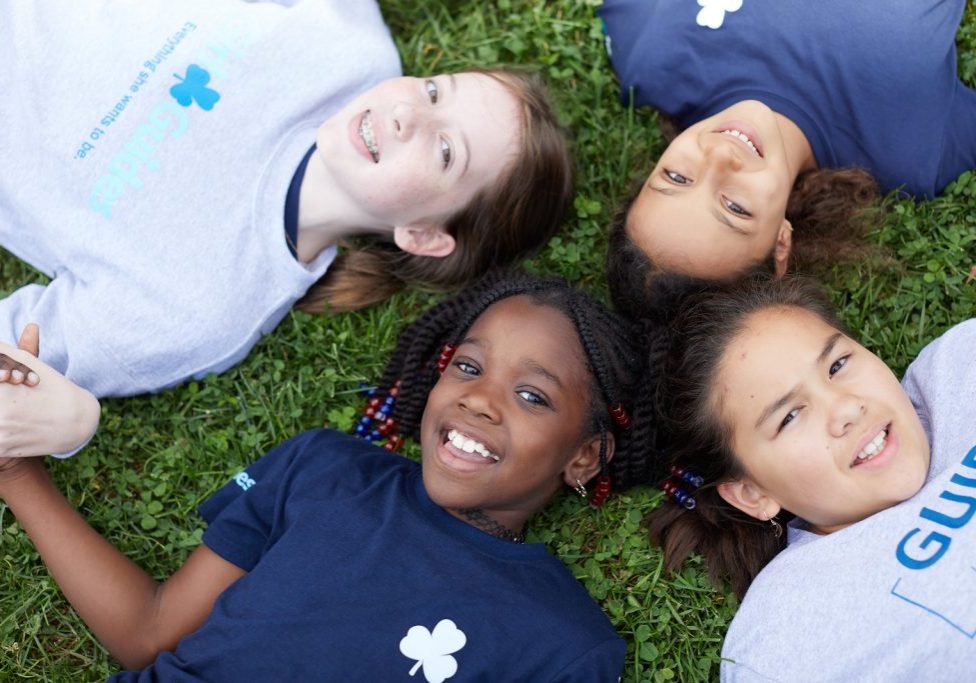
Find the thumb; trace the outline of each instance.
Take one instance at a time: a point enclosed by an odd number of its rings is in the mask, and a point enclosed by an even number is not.
[[[22,332],[18,341],[18,348],[32,354],[32,355],[37,356],[39,352],[39,328],[37,324],[33,323],[28,323]]]

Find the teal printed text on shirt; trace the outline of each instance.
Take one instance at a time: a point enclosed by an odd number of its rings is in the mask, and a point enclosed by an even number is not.
[[[111,218],[115,207],[122,201],[152,184],[152,173],[160,168],[159,151],[177,140],[189,129],[198,111],[210,115],[221,96],[220,90],[211,83],[211,78],[219,78],[223,84],[233,77],[228,62],[242,59],[244,49],[253,42],[248,34],[240,31],[240,26],[235,26],[218,40],[209,41],[185,68],[182,75],[177,71],[174,75],[178,83],[166,88],[163,100],[151,108],[146,118],[135,126],[135,130],[108,161],[104,173],[96,179],[88,197],[88,208],[106,218]]]

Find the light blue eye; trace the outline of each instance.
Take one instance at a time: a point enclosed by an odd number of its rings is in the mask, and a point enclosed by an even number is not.
[[[439,92],[436,83],[432,80],[425,80],[425,88],[428,95],[430,99],[431,103],[436,104],[438,100],[438,96]]]
[[[668,169],[664,169],[664,174],[671,182],[679,185],[683,185],[688,184],[690,180],[678,172],[672,171]]]

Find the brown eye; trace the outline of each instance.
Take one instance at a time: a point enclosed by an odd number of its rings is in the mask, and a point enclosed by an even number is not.
[[[442,138],[441,141],[441,154],[443,162],[443,167],[445,170],[449,166],[452,156],[452,152],[450,144],[446,140]]]

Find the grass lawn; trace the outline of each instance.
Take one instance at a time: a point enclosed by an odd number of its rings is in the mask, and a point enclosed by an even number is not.
[[[279,442],[300,431],[325,424],[348,430],[360,409],[359,384],[377,377],[399,329],[435,298],[413,291],[366,312],[324,318],[294,313],[234,370],[155,395],[103,402],[101,428],[91,444],[73,460],[50,463],[57,482],[94,526],[159,579],[169,575],[199,542],[203,526],[194,508],[231,476]],[[598,0],[496,0],[381,0],[384,11],[396,37],[407,74],[422,74],[501,62],[535,64],[550,79],[560,112],[574,135],[580,173],[574,215],[563,231],[531,265],[535,271],[560,275],[601,294],[605,231],[615,202],[634,178],[644,175],[662,146],[655,113],[621,107],[594,10]],[[572,491],[559,498],[532,524],[530,540],[546,542],[598,599],[629,646],[623,681],[707,680],[716,678],[722,634],[737,605],[729,593],[711,587],[697,562],[676,575],[663,574],[659,554],[646,540],[640,519],[662,499],[658,490],[643,489],[616,496],[598,513],[581,506]],[[976,311],[976,282],[965,281],[976,260],[976,173],[967,173],[939,198],[931,202],[891,201],[885,222],[872,238],[898,260],[885,264],[840,266],[827,277],[847,320],[871,348],[900,373],[927,342]],[[0,680],[86,681],[103,679],[117,668],[65,602],[10,513],[0,503]],[[970,3],[959,37],[960,69],[971,86],[976,82],[976,8]],[[0,296],[41,277],[4,252],[0,256]]]

